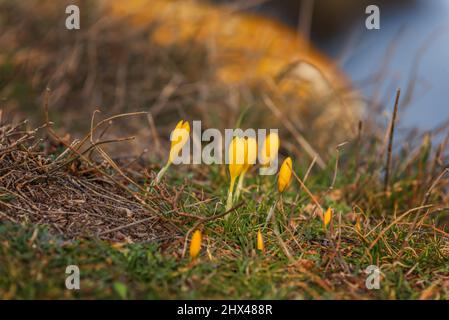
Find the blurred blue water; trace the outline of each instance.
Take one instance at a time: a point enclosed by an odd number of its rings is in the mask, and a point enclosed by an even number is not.
[[[401,87],[404,98],[407,86],[412,74],[413,66],[417,67],[417,81],[409,107],[401,113],[401,123],[407,127],[415,126],[423,130],[431,129],[449,119],[449,0],[426,0],[411,8],[403,8],[399,11],[380,8],[381,12],[381,30],[367,30],[364,25],[366,16],[361,17],[351,29],[360,32],[351,48],[350,53],[342,63],[344,69],[356,83],[380,69],[385,60],[387,48],[391,46],[394,39],[394,52],[390,60],[387,71],[380,87],[381,96],[387,110],[392,108],[396,88]],[[337,52],[341,51],[350,38],[350,34],[337,36],[327,44],[325,50],[332,55],[337,56]],[[361,90],[368,96],[373,95],[376,85],[361,85]],[[420,59],[416,58],[420,51]]]

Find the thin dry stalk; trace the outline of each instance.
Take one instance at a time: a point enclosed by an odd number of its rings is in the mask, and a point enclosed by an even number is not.
[[[394,135],[395,126],[398,109],[399,103],[400,94],[400,90],[398,89],[397,91],[394,108],[393,112],[393,116],[391,122],[389,132],[389,139],[387,156],[386,165],[386,170],[384,182],[384,191],[386,194],[389,188],[390,176],[390,175],[392,156],[393,141]]]

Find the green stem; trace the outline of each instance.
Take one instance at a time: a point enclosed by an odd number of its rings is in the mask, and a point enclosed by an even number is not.
[[[229,188],[227,201],[226,210],[227,211],[231,209],[233,204],[233,193],[235,181],[235,177],[233,178],[231,178],[230,186]],[[225,216],[228,217],[229,217],[229,215]]]
[[[243,171],[239,177],[239,179],[236,190],[234,197],[234,201],[237,201],[239,199],[241,191],[243,188],[243,184],[246,172],[247,171]]]
[[[159,183],[166,172],[170,166],[171,164],[170,162],[166,162],[168,163],[161,169],[157,175],[156,179],[153,181],[152,185],[157,184]]]

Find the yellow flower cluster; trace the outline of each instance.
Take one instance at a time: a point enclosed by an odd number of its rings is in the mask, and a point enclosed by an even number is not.
[[[258,147],[256,139],[250,138],[234,137],[229,146],[228,152],[229,158],[229,163],[228,167],[230,176],[230,182],[226,206],[227,211],[231,210],[234,203],[239,197],[241,192],[246,174],[249,170],[256,162],[258,154]],[[189,138],[190,132],[190,126],[188,122],[181,120],[178,123],[172,133],[172,139],[169,157],[166,164],[160,171],[155,179],[155,183],[159,183],[165,173],[174,160],[179,154]],[[270,166],[277,158],[280,145],[280,140],[278,134],[274,133],[270,133],[266,138],[263,143],[260,155],[260,163],[262,167]],[[293,162],[291,157],[287,157],[282,163],[279,170],[277,185],[278,193],[282,194],[290,185],[293,173]],[[202,234],[200,230],[195,230],[191,238],[190,245],[190,256],[193,260],[198,256],[201,250]],[[324,229],[326,229],[332,219],[333,212],[330,207],[322,216]],[[260,228],[257,233],[256,246],[258,251],[263,252],[265,248],[263,237]],[[234,187],[238,177],[239,179],[237,187],[234,194]]]

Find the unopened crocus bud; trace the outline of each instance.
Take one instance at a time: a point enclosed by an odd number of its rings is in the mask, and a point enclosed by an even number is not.
[[[176,157],[177,157],[189,138],[190,132],[190,127],[189,122],[182,120],[181,121],[180,120],[173,131],[172,130],[171,137],[171,147],[168,162],[172,163]]]
[[[282,164],[279,172],[278,183],[278,190],[281,194],[289,185],[291,180],[292,174],[292,159],[289,157],[284,160]]]
[[[258,230],[257,237],[257,249],[260,251],[264,251],[264,243],[262,234],[260,230]]]
[[[240,175],[243,170],[245,166],[245,160],[247,153],[247,145],[245,139],[239,137],[235,137],[230,143],[228,152],[229,156],[229,170],[231,179],[235,179]]]
[[[228,193],[228,197],[227,201],[226,210],[231,210],[233,203],[233,192],[236,179],[243,171],[245,164],[245,159],[247,156],[247,144],[244,138],[236,137],[230,143],[228,152],[229,156],[229,171],[231,179]]]
[[[154,182],[156,184],[160,182],[165,173],[173,162],[189,139],[190,131],[190,124],[186,121],[182,120],[178,122],[178,123],[174,129],[171,134],[171,146],[170,150],[169,157],[166,164],[159,172]]]
[[[190,246],[190,257],[193,259],[195,259],[198,255],[201,249],[202,235],[200,230],[196,230],[193,234],[191,239]]]
[[[276,133],[270,133],[266,138],[262,146],[260,157],[260,162],[262,166],[269,166],[274,162],[278,155],[279,145],[280,147],[280,142],[279,135]]]
[[[255,138],[249,137],[245,140],[246,145],[245,147],[246,151],[245,156],[245,161],[241,174],[240,174],[238,183],[237,188],[235,192],[234,200],[237,200],[239,198],[243,185],[246,173],[251,167],[251,166],[255,164],[257,160],[258,151],[257,142]]]
[[[328,227],[327,226],[330,222],[332,218],[332,214],[333,214],[332,208],[329,207],[326,211],[323,217],[323,220],[324,228]]]
[[[246,148],[247,152],[246,153],[245,162],[243,170],[244,171],[246,172],[249,168],[256,163],[258,154],[258,148],[256,139],[252,137],[248,137],[246,140],[246,144],[247,144]]]

